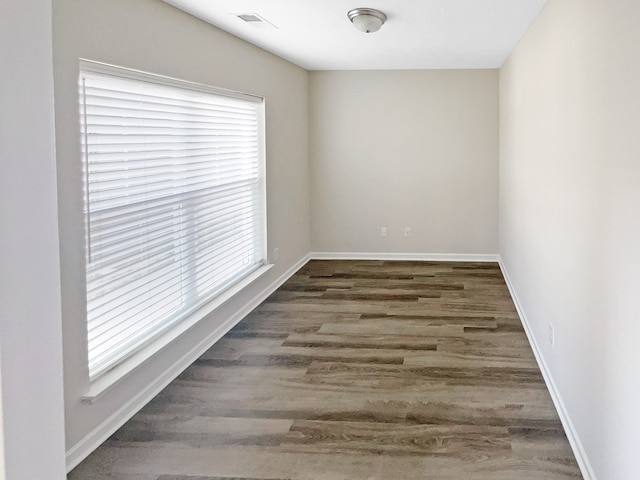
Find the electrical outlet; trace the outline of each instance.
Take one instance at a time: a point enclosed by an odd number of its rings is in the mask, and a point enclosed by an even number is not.
[[[412,233],[412,231],[411,227],[405,227],[404,230],[404,237],[407,238],[411,237]]]
[[[279,248],[274,248],[273,251],[272,255],[272,259],[273,263],[277,262],[279,258]]]
[[[387,227],[381,227],[380,230],[380,236],[383,237],[387,237],[388,233],[388,231]]]
[[[548,339],[549,343],[552,348],[555,346],[555,337],[553,325],[550,323],[548,323]]]

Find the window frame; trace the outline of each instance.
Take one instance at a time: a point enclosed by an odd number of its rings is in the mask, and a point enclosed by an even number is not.
[[[265,134],[266,126],[265,99],[259,96],[237,92],[207,85],[84,59],[79,60],[79,85],[84,74],[98,74],[144,83],[194,91],[211,95],[248,101],[257,106],[258,116],[259,175],[258,188],[259,205],[257,209],[260,233],[259,252],[261,259],[260,265],[213,294],[208,294],[180,314],[180,318],[167,324],[134,349],[121,357],[108,368],[94,375],[89,377],[89,390],[83,399],[92,401],[113,385],[130,373],[212,312],[228,301],[271,268],[268,262],[266,171],[266,141]],[[84,222],[83,231],[85,236],[89,236],[88,211],[89,200],[83,190],[83,218]],[[85,272],[83,289],[85,294],[85,324],[88,328],[87,297],[87,279],[88,257],[89,253],[85,250]],[[88,331],[85,332],[87,373],[89,374],[89,348]],[[83,174],[83,189],[87,187],[88,177]],[[82,92],[79,91],[80,109],[82,109]],[[79,111],[80,123],[86,118]],[[88,160],[83,152],[82,157],[83,164]],[[81,145],[86,145],[86,138],[81,138]],[[89,248],[85,240],[85,249]]]

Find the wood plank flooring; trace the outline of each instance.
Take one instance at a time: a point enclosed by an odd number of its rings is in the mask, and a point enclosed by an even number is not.
[[[540,373],[497,264],[378,261],[311,261],[223,338],[71,473],[69,480],[370,480],[393,479],[465,480],[561,480],[582,478]]]

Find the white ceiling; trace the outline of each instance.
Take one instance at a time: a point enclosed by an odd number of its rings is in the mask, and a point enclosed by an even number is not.
[[[547,0],[366,0],[234,0],[163,0],[226,31],[309,70],[499,68],[541,10]],[[389,17],[379,32],[367,34],[356,30],[347,17],[347,11],[357,7],[377,8]],[[240,20],[237,14],[258,14],[275,27],[256,26]]]

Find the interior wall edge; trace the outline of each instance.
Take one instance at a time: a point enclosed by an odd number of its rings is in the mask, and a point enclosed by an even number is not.
[[[511,280],[506,266],[501,256],[498,254],[498,262],[511,297],[516,308],[517,312],[526,334],[552,400],[561,421],[575,457],[584,478],[584,480],[598,480],[579,435],[576,429],[566,406],[549,368],[548,367],[542,350],[539,346],[525,312],[516,292],[515,286]]]
[[[109,437],[140,410],[181,373],[254,309],[283,284],[294,274],[311,259],[311,255],[307,254],[264,289],[247,302],[243,307],[232,315],[215,330],[186,353],[173,364],[171,368],[167,369],[162,376],[155,379],[149,384],[79,441],[66,451],[66,463],[67,473],[71,471]]]

